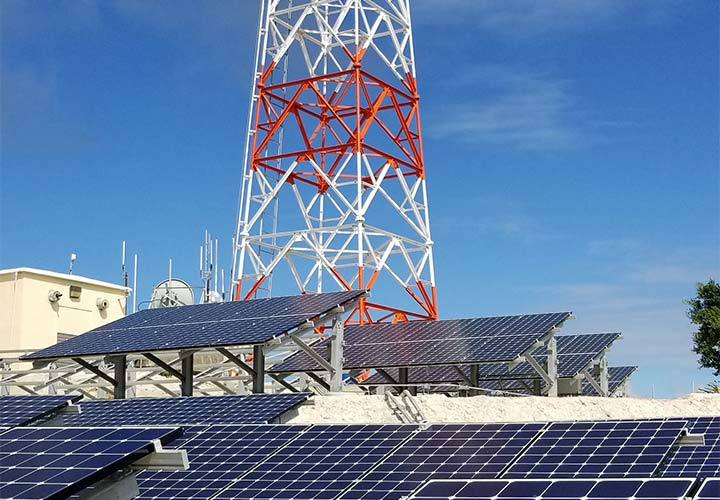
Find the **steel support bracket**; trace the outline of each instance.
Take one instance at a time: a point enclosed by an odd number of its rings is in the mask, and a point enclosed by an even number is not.
[[[300,339],[293,334],[291,337],[292,341],[296,344],[307,354],[323,368],[332,374],[335,370],[332,364],[321,356],[313,349]]]

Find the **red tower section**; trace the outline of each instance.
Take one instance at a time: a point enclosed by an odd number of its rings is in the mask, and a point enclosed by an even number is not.
[[[415,71],[409,0],[271,0],[263,3],[258,41],[258,49],[234,260],[235,299],[266,296],[281,283],[292,283],[299,292],[360,288],[372,290],[372,298],[362,302],[348,320],[358,323],[438,318],[420,121],[419,100]]]

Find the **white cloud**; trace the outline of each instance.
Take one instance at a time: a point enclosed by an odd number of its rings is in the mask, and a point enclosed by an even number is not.
[[[418,22],[431,24],[471,23],[483,30],[492,31],[509,38],[524,38],[556,31],[578,30],[586,31],[588,28],[614,26],[613,22],[620,18],[624,20],[639,23],[654,24],[668,19],[677,14],[681,2],[677,0],[655,0],[651,2],[634,0],[444,0],[442,9],[438,9],[438,3],[434,0],[415,0],[412,6]]]
[[[565,236],[549,229],[543,222],[533,215],[532,210],[521,203],[502,196],[488,195],[469,195],[458,197],[452,200],[443,200],[446,207],[447,213],[453,213],[452,217],[437,216],[432,224],[437,228],[442,228],[448,230],[456,230],[456,234],[468,235],[474,238],[478,235],[496,235],[501,237],[523,242],[533,242],[553,240],[557,240]]]
[[[470,97],[462,104],[449,104],[440,111],[430,112],[431,119],[426,122],[426,133],[437,139],[452,139],[475,144],[498,144],[526,150],[554,150],[580,147],[592,141],[593,132],[585,125],[569,80],[559,79],[533,72],[495,66],[474,69],[457,79],[452,94],[457,90]]]
[[[704,267],[696,265],[672,264],[667,264],[661,263],[642,268],[631,274],[632,279],[641,283],[651,285],[660,285],[675,284],[686,285],[693,284],[700,281],[706,281],[710,278],[717,275],[717,269],[714,273],[709,267]]]

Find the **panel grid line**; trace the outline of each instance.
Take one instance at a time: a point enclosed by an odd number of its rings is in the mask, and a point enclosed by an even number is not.
[[[418,486],[429,479],[459,479],[494,478],[506,468],[506,464],[515,460],[540,433],[546,423],[488,423],[484,424],[436,424],[422,430],[383,459],[345,491],[339,498],[350,500],[369,499],[382,499],[393,500],[410,494]]]
[[[572,478],[595,477],[650,477],[654,475],[672,447],[686,430],[686,421],[649,421],[560,422],[551,423],[537,440],[501,477],[506,478]]]
[[[313,425],[291,442],[248,472],[243,474],[225,489],[210,498],[216,499],[239,499],[302,498],[325,499],[336,498],[351,485],[354,480],[405,442],[418,431],[417,425],[356,424],[352,425]]]

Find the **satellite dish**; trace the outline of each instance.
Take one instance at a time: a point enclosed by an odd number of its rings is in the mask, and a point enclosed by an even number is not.
[[[149,307],[153,309],[158,308],[164,308],[188,305],[194,304],[194,294],[192,289],[188,283],[179,279],[173,278],[162,281],[155,286],[152,293]]]

